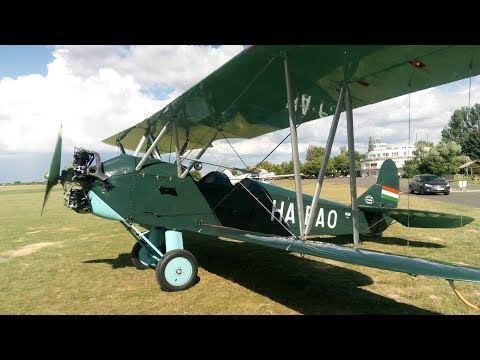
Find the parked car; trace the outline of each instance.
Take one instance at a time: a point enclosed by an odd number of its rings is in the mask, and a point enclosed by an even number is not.
[[[415,191],[422,195],[429,193],[442,193],[446,195],[450,194],[450,186],[445,180],[440,177],[436,175],[430,174],[421,174],[413,177],[409,182],[409,190],[412,195]]]

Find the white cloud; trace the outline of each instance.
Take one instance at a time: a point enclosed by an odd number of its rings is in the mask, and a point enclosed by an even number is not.
[[[0,79],[0,153],[39,152],[51,152],[61,123],[64,129],[64,148],[79,146],[99,150],[111,149],[111,147],[100,143],[101,140],[144,119],[160,109],[181,93],[181,89],[191,86],[241,50],[241,46],[224,46],[217,48],[201,46],[134,46],[130,47],[110,46],[65,46],[54,49],[54,59],[48,66],[47,76],[35,75],[22,76],[15,79],[7,78]],[[167,99],[158,100],[142,91],[147,87],[153,85],[172,89]]]
[[[101,140],[121,130],[137,123],[158,110],[241,51],[243,46],[221,46],[217,48],[205,46],[59,46],[54,49],[54,59],[48,66],[47,76],[33,75],[0,79],[0,154],[37,152],[48,153],[52,151],[59,125],[63,122],[64,132],[64,149],[80,146],[99,151],[113,150],[112,146],[102,145]],[[442,128],[447,125],[454,109],[468,105],[469,79],[456,83],[411,94],[410,142],[414,143],[416,138],[427,138],[434,142],[440,141]],[[354,110],[355,143],[357,151],[365,152],[369,136],[373,135],[390,144],[408,143],[408,95]],[[262,160],[288,132],[287,129],[252,140],[232,140],[233,147],[245,158],[248,166]],[[331,123],[331,116],[301,125],[298,130],[301,156],[303,161],[308,144],[325,146]],[[242,164],[226,141],[217,143],[208,153],[235,161],[238,167]],[[347,142],[345,115],[342,113],[333,150],[334,155]],[[289,161],[291,154],[290,139],[287,139],[268,160],[274,162]],[[477,76],[472,82],[471,105],[480,101],[480,80]],[[165,95],[165,99],[159,100],[153,94],[158,90]]]
[[[123,75],[132,74],[137,82],[143,87],[151,87],[151,86],[172,88],[182,92],[212,72],[244,49],[239,45],[226,45],[216,48],[208,46],[167,45],[155,46],[143,46],[120,47],[91,46],[64,46],[63,49],[67,50],[66,58],[72,63],[72,73],[82,77],[94,75],[99,67],[115,68],[118,73]]]
[[[410,96],[410,143],[413,144],[417,140],[423,139],[438,143],[441,139],[441,131],[448,123],[454,111],[460,107],[468,105],[469,91],[469,79],[413,93]],[[362,153],[366,151],[369,137],[373,136],[391,145],[400,144],[407,144],[409,140],[409,102],[408,95],[403,96],[353,110],[354,120],[355,146],[357,151]],[[329,117],[310,122],[302,125],[298,128],[299,141],[310,143],[320,146],[325,146],[331,123],[333,117]],[[339,147],[347,144],[347,137],[345,113],[342,113],[339,123],[335,140],[333,152],[339,153]],[[474,77],[472,81],[472,87],[470,91],[470,104],[480,103],[480,77]],[[453,86],[456,91],[451,91]]]

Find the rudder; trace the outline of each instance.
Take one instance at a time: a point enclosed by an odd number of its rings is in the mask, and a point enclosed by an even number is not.
[[[387,159],[382,165],[377,180],[377,182],[358,198],[358,205],[377,208],[396,208],[398,204],[400,191],[399,188],[399,181],[398,170],[393,160]]]

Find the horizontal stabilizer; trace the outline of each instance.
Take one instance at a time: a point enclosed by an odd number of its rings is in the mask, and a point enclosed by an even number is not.
[[[474,218],[462,215],[458,215],[420,210],[394,209],[359,206],[359,209],[367,213],[380,213],[393,219],[405,226],[409,227],[424,228],[455,228],[464,226],[474,221]]]
[[[200,233],[217,236],[222,236],[260,245],[316,256],[342,262],[405,273],[413,275],[423,275],[436,277],[445,279],[480,282],[480,268],[467,267],[420,258],[404,256],[352,247],[342,246],[316,241],[306,241],[294,240],[289,238],[270,235],[211,225],[203,225]]]

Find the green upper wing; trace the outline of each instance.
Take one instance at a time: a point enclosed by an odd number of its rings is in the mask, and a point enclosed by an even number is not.
[[[212,135],[218,131],[216,138],[251,138],[289,127],[284,67],[284,58],[288,57],[296,102],[296,123],[302,123],[334,114],[340,84],[344,81],[349,84],[354,109],[412,92],[436,86],[480,74],[480,46],[458,45],[398,45],[394,46],[354,45],[325,45],[267,46],[260,45],[249,47],[156,113],[134,126],[104,140],[108,144],[114,145],[120,140],[126,149],[135,149],[141,137],[149,128],[155,137],[169,120],[175,122],[179,130],[180,145],[189,149],[202,147]],[[160,141],[159,148],[165,152],[171,152],[171,143],[167,136]],[[146,143],[142,150],[146,151]]]

